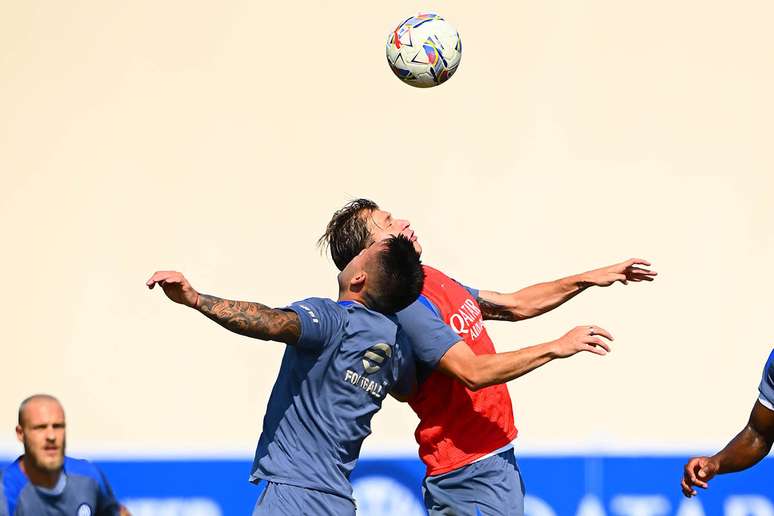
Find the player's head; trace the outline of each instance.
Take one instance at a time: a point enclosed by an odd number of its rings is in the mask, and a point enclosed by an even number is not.
[[[60,470],[64,464],[65,444],[65,414],[62,406],[55,397],[45,394],[37,394],[27,398],[20,404],[18,414],[18,424],[16,428],[17,437],[23,444],[26,461],[38,469],[51,472]]]
[[[348,299],[356,299],[371,309],[386,314],[396,313],[415,301],[421,292],[424,281],[424,274],[419,256],[416,252],[412,242],[403,236],[391,236],[374,242],[355,256],[338,275],[340,292]]]
[[[417,254],[421,254],[422,249],[414,232],[410,227],[410,221],[403,219],[394,219],[392,214],[379,208],[375,202],[367,199],[356,199],[348,203],[342,208],[336,211],[328,224],[325,232],[317,243],[322,246],[328,245],[333,260],[339,270],[343,269],[355,256],[374,242],[390,236],[402,235],[411,241]]]

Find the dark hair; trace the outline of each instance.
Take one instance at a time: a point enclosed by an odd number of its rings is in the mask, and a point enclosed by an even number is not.
[[[374,281],[373,275],[369,288],[368,303],[370,308],[384,314],[391,314],[406,308],[418,298],[422,290],[425,277],[420,258],[410,240],[403,236],[385,238],[386,248],[379,253],[376,266],[377,270],[377,276]]]
[[[318,240],[318,245],[322,248],[328,247],[335,265],[339,270],[343,270],[352,259],[371,244],[371,235],[367,222],[366,215],[378,209],[378,205],[373,201],[361,198],[350,201],[345,206],[334,213],[326,228],[325,232]]]

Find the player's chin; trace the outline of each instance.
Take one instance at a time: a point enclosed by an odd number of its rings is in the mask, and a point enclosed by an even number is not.
[[[64,456],[58,456],[56,457],[46,458],[40,462],[39,466],[45,471],[54,472],[58,471],[62,468],[64,461]]]

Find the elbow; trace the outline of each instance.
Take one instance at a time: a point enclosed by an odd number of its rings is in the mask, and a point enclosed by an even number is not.
[[[491,364],[493,355],[475,355],[463,341],[457,344],[443,357],[438,366],[443,373],[465,386],[469,390],[476,391],[488,386],[496,382],[493,373],[494,369]]]
[[[541,314],[541,307],[535,300],[522,296],[514,295],[509,300],[508,304],[503,308],[507,310],[510,321],[518,321],[531,318]]]
[[[512,316],[512,321],[518,321],[535,317],[545,312],[545,307],[536,301],[518,299],[520,300],[514,300],[509,309]]]
[[[467,389],[474,392],[488,386],[488,384],[481,382],[472,382],[466,384]]]
[[[474,366],[471,366],[460,372],[457,376],[458,380],[465,385],[467,389],[474,392],[490,385],[490,384],[478,368]]]
[[[538,316],[543,312],[539,308],[521,307],[517,309],[514,308],[511,312],[512,316],[511,321],[520,321],[532,318]]]

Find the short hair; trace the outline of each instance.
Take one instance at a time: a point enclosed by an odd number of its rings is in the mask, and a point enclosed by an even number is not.
[[[369,307],[378,312],[385,314],[392,314],[405,308],[418,299],[423,287],[425,276],[419,256],[416,251],[412,242],[404,235],[390,237],[384,240],[386,248],[380,252],[376,261],[376,279],[372,278],[368,297]]]
[[[369,214],[379,208],[377,204],[369,199],[359,198],[349,202],[343,207],[335,212],[327,226],[325,232],[318,240],[318,245],[323,249],[327,246],[330,251],[332,259],[339,270],[343,270],[352,259],[371,244],[372,239],[365,214]]]
[[[23,426],[23,414],[24,410],[29,403],[33,401],[41,399],[55,402],[61,406],[61,404],[57,398],[51,395],[47,394],[35,394],[28,397],[22,401],[19,407],[18,412],[18,422],[19,426]]]

